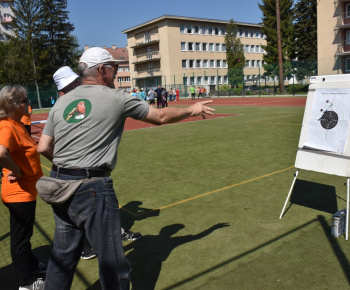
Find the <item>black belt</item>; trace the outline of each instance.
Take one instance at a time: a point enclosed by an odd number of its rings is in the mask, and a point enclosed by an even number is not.
[[[52,171],[57,172],[60,174],[75,176],[79,176],[88,178],[91,177],[109,177],[111,173],[112,172],[108,169],[96,168],[76,169],[72,169],[68,168],[58,167],[56,165],[52,165]]]

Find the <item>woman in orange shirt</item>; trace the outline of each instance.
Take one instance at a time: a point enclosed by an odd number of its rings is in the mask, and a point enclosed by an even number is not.
[[[5,206],[9,209],[10,215],[10,234],[11,254],[17,277],[20,289],[38,289],[44,282],[36,277],[38,273],[44,273],[46,270],[46,265],[39,262],[33,254],[30,242],[33,232],[33,228],[35,215],[37,190],[35,186],[37,181],[42,175],[39,156],[37,152],[37,145],[32,139],[21,122],[23,115],[27,113],[27,106],[28,102],[26,89],[18,85],[6,86],[0,91],[0,167],[3,167],[3,175],[1,190],[1,198]]]

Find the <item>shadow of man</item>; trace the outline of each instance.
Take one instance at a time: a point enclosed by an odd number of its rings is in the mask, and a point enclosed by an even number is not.
[[[131,201],[125,205],[120,208],[121,224],[123,228],[127,231],[131,229],[135,222],[135,221],[139,221],[150,217],[155,217],[159,216],[159,209],[150,209],[142,207],[141,208],[142,202],[140,201]]]
[[[125,252],[133,250],[126,255],[132,266],[131,281],[133,290],[141,289],[143,290],[150,289],[154,289],[160,273],[162,264],[169,256],[173,249],[183,244],[200,239],[210,234],[215,230],[229,226],[227,223],[219,223],[202,232],[195,235],[178,236],[171,237],[186,226],[182,224],[175,224],[163,227],[160,231],[159,235],[146,235],[141,240],[136,243],[130,243],[124,247]]]

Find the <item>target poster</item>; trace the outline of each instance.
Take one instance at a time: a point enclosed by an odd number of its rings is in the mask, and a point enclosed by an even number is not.
[[[350,89],[316,89],[311,111],[306,137],[306,141],[304,146],[316,149],[343,154],[348,136],[350,120]]]

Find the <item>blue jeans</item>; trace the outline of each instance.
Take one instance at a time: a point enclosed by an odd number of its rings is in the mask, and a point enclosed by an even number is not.
[[[113,180],[109,177],[100,177],[96,178],[92,178],[80,186],[74,196],[62,205],[58,206],[52,206],[54,213],[56,226],[54,238],[54,243],[48,266],[45,285],[45,290],[70,289],[76,267],[81,256],[84,238],[85,233],[98,258],[100,281],[102,289],[129,289],[130,285],[130,275],[131,269],[129,261],[126,259],[122,245],[120,217],[118,201],[113,188]],[[50,176],[64,180],[83,179],[84,177],[71,176],[60,174],[56,176],[56,172],[51,171]]]

